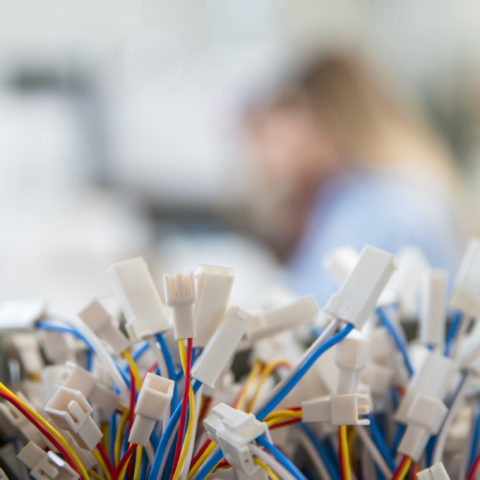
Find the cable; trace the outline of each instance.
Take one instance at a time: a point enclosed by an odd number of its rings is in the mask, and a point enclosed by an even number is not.
[[[129,366],[130,371],[131,371],[134,378],[137,390],[140,391],[142,385],[142,381],[135,363],[127,349],[122,352],[122,353],[126,360]]]
[[[206,479],[211,472],[215,467],[223,458],[223,454],[221,450],[217,450],[212,456],[203,466],[198,472],[194,480],[202,480]]]
[[[480,431],[480,396],[478,402],[478,410],[475,423],[471,442],[471,446],[468,464],[468,470],[472,469],[478,449],[478,442]]]
[[[444,348],[444,356],[450,356],[453,345],[461,324],[463,316],[461,312],[455,312],[452,321],[448,330]]]
[[[364,416],[369,419],[370,423],[369,427],[372,435],[372,439],[386,462],[389,468],[393,471],[395,470],[395,464],[393,459],[390,454],[381,434],[373,418],[370,414]]]
[[[402,459],[394,473],[392,477],[392,480],[403,480],[407,473],[409,468],[412,461],[412,460],[409,456],[404,455]]]
[[[408,373],[409,377],[412,377],[414,373],[413,367],[412,367],[406,347],[403,341],[400,337],[398,333],[393,325],[381,306],[376,309],[377,316],[379,317],[381,325],[385,327],[387,331],[390,335],[401,354],[406,368]]]
[[[260,459],[258,457],[254,457],[253,460],[256,465],[260,466],[271,480],[280,480],[280,479],[277,474],[273,471],[271,467],[265,463]]]
[[[272,468],[279,477],[283,480],[295,480],[295,477],[284,467],[272,456],[256,445],[252,443],[251,448],[252,455],[262,460],[266,464]]]
[[[351,480],[350,463],[350,459],[349,455],[347,439],[346,426],[339,426],[338,432],[339,454],[339,465],[341,466],[340,471],[340,476],[342,480]]]
[[[96,447],[98,451],[100,459],[96,456],[95,455],[95,451],[92,452],[102,468],[102,469],[107,477],[107,478],[111,478],[114,473],[114,468],[109,459],[108,456],[105,451],[101,442],[99,442]],[[103,464],[102,466],[102,463],[98,460],[102,460]]]
[[[129,412],[130,411],[126,410],[121,417],[120,421],[115,438],[114,445],[114,460],[115,466],[119,466],[118,465],[120,461],[120,456],[123,434],[127,422],[129,417]]]
[[[297,384],[309,369],[324,352],[338,343],[350,333],[354,328],[352,324],[348,324],[338,333],[314,350],[299,367],[294,369],[294,373],[284,385],[277,391],[275,395],[256,415],[259,420],[261,420],[276,407]],[[325,334],[328,330],[328,326],[324,333]]]
[[[300,446],[306,451],[314,466],[321,479],[328,480],[335,478],[331,476],[328,471],[322,457],[318,453],[316,449],[310,441],[306,434],[302,430],[298,430],[298,441],[300,442]]]
[[[355,426],[358,435],[363,442],[367,450],[369,451],[372,458],[382,473],[386,478],[391,478],[392,474],[395,469],[390,469],[377,447],[368,433],[366,427],[362,426]]]
[[[136,451],[135,456],[136,454],[135,466],[134,471],[133,480],[139,480],[142,462],[142,459],[143,449],[140,445],[136,447]]]
[[[248,376],[243,388],[240,392],[238,398],[233,402],[233,406],[238,409],[243,410],[245,401],[246,401],[249,392],[255,380],[259,374],[261,370],[262,366],[262,362],[260,360],[256,360]]]
[[[270,453],[284,468],[292,474],[295,479],[300,480],[307,480],[304,476],[292,462],[271,443],[265,438],[265,437],[261,436],[256,439],[257,443]]]

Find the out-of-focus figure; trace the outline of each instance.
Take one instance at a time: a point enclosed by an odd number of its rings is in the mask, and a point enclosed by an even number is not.
[[[418,245],[426,254],[433,266],[454,269],[462,242],[461,228],[454,203],[456,179],[448,153],[416,113],[395,98],[357,61],[347,56],[334,55],[316,60],[266,100],[255,104],[248,115],[247,128],[261,175],[264,200],[258,214],[272,242],[287,264],[291,286],[299,293],[315,293],[319,302],[324,302],[336,286],[322,268],[322,259],[332,248],[349,244],[359,250],[368,243],[395,253],[407,245]]]

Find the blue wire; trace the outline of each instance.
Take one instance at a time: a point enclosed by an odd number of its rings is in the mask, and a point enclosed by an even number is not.
[[[297,425],[306,435],[316,450],[318,454],[321,458],[332,480],[340,480],[340,478],[335,465],[330,460],[328,454],[319,441],[311,429],[303,422],[299,422]]]
[[[41,320],[35,323],[35,327],[45,330],[71,334],[73,336],[82,341],[91,351],[95,351],[95,350],[88,340],[79,332],[71,328],[59,325],[52,324]]]
[[[370,420],[370,429],[372,436],[372,438],[378,449],[382,455],[388,466],[392,471],[396,471],[396,466],[394,462],[379,430],[373,418],[370,414],[364,416]]]
[[[298,480],[306,480],[305,476],[301,473],[295,465],[282,453],[271,443],[265,438],[265,437],[261,436],[256,439],[257,443],[270,453],[276,460]]]
[[[462,320],[462,313],[457,311],[454,315],[447,334],[444,350],[444,355],[448,357],[450,355],[453,344]]]
[[[116,433],[117,426],[116,423],[116,414],[114,413],[110,416],[109,427],[109,453],[110,460],[113,464],[114,460],[114,444]]]
[[[176,381],[177,377],[172,357],[169,350],[166,342],[162,334],[160,333],[156,335],[156,339],[160,346],[165,362],[167,368],[168,376],[172,380]],[[174,388],[174,392],[173,392],[171,409],[174,411],[178,404],[178,395],[177,386],[175,382]]]
[[[382,324],[386,329],[392,338],[394,342],[401,354],[409,376],[412,377],[414,373],[414,371],[410,361],[406,347],[403,341],[390,321],[388,317],[380,306],[375,310]]]
[[[169,420],[165,429],[161,436],[160,441],[156,450],[155,455],[150,472],[148,476],[148,480],[155,480],[157,477],[169,439],[173,432],[180,417],[182,403],[181,401],[175,409]],[[201,381],[195,380],[192,383],[193,392],[196,394],[201,385]]]
[[[208,461],[204,463],[203,467],[198,471],[196,477],[195,475],[195,480],[204,480],[210,472],[217,464],[217,463],[221,461],[223,457],[223,454],[221,450],[218,450]]]
[[[133,360],[136,361],[149,349],[149,345],[148,342],[145,341],[133,351],[131,355]]]
[[[396,453],[396,451],[403,435],[405,431],[405,425],[403,424],[398,424],[396,432],[390,449],[390,455],[393,457]]]
[[[471,448],[470,453],[468,471],[470,471],[473,465],[478,449],[478,443],[480,431],[480,398],[479,396],[478,410],[477,417],[475,423],[471,444]]]
[[[347,324],[341,331],[321,345],[309,356],[292,377],[280,390],[256,415],[259,420],[263,420],[285,397],[297,384],[302,378],[308,370],[323,353],[338,343],[350,333],[354,327],[352,324]]]
[[[148,467],[148,460],[147,455],[143,455],[142,460],[141,468],[139,478],[141,479],[145,479]]]
[[[90,372],[91,372],[92,368],[92,363],[93,359],[92,350],[88,349],[85,352],[85,369]]]

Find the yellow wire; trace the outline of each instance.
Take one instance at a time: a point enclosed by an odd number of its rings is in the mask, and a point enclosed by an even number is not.
[[[105,480],[105,478],[103,477],[95,471],[93,470],[91,470],[88,472],[90,476],[97,480]]]
[[[108,422],[102,422],[101,425],[101,429],[103,437],[102,438],[102,444],[106,452],[110,451],[109,450],[109,426]]]
[[[192,467],[190,470],[188,475],[187,480],[191,480],[196,473],[215,447],[216,443],[212,441],[205,450],[194,465]]]
[[[408,457],[404,465],[400,471],[397,476],[397,480],[403,480],[407,473],[410,467],[412,460],[410,457]]]
[[[345,480],[351,480],[350,464],[350,460],[348,447],[347,436],[347,427],[343,425],[339,427],[340,431],[340,438],[342,449],[342,460]]]
[[[117,476],[118,480],[119,480],[123,479],[125,475],[127,468],[129,464],[129,461],[127,461],[123,467],[118,477]]]
[[[48,422],[35,411],[26,404],[20,398],[7,388],[4,384],[0,382],[0,390],[12,397],[19,403],[53,436],[61,444],[68,454],[72,459],[76,466],[80,474],[85,480],[89,480],[88,472],[86,470],[79,458],[68,443],[60,433]]]
[[[257,457],[254,457],[253,460],[255,464],[259,466],[263,469],[270,479],[275,480],[280,480],[277,474],[272,470],[270,466],[269,466]]]
[[[355,458],[353,446],[356,435],[356,430],[352,427],[350,427],[350,428],[347,433],[348,433],[347,439],[349,452],[350,454],[350,460],[351,464],[355,465]]]
[[[238,409],[242,410],[245,402],[248,396],[249,391],[253,383],[256,378],[262,367],[262,361],[256,360],[252,368],[246,381],[242,392],[238,400],[233,406]]]
[[[282,360],[275,360],[266,365],[262,372],[259,380],[255,390],[246,408],[246,411],[249,412],[253,409],[254,404],[260,392],[262,387],[266,380],[271,374],[272,372],[280,366],[290,364],[286,360],[280,359]]]
[[[136,447],[136,458],[134,471],[133,480],[139,480],[140,476],[141,467],[142,455],[142,445],[141,447],[140,445]]]
[[[268,423],[269,422],[273,420],[277,421],[281,421],[286,420],[293,418],[297,418],[302,419],[302,412],[298,410],[294,410],[284,409],[286,410],[282,410],[271,413],[265,417],[264,421]]]
[[[100,466],[107,480],[111,480],[111,476],[107,466],[100,454],[95,450],[94,451],[93,449],[92,454],[97,462]]]
[[[180,455],[172,480],[178,480],[181,472],[188,448],[192,433],[194,424],[195,408],[195,404],[193,390],[192,386],[190,381],[189,393],[188,391],[189,407],[189,413],[187,427]],[[185,349],[183,341],[179,339],[179,347],[180,357],[184,374],[186,373],[186,360]]]
[[[135,383],[138,391],[140,391],[142,383],[137,367],[128,350],[125,350],[122,352],[127,362],[135,380]]]
[[[114,462],[116,467],[120,463],[120,459],[121,447],[124,429],[128,419],[129,413],[128,411],[125,411],[122,416],[118,426],[115,438],[114,445]]]

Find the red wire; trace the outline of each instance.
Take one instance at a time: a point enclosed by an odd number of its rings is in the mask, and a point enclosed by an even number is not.
[[[292,419],[286,420],[278,423],[269,428],[271,429],[270,430],[276,429],[282,427],[297,423],[301,421],[302,420],[298,418],[294,418]]]
[[[480,462],[480,454],[478,454],[472,466],[472,468],[468,476],[467,480],[473,480],[475,476],[476,470],[478,469]]]
[[[14,397],[4,392],[0,391],[0,396],[16,407],[57,449],[58,451],[72,468],[79,474],[78,468],[72,459],[63,447],[49,431],[28,412]]]
[[[115,470],[110,460],[110,459],[106,453],[100,441],[97,445],[97,448],[108,469],[109,472],[112,477],[114,476]]]
[[[116,468],[112,480],[117,480],[124,466],[127,461],[130,462],[132,457],[132,455],[135,450],[137,446],[136,444],[130,444],[130,445]]]
[[[129,413],[129,418],[128,431],[130,435],[130,433],[134,420],[134,413],[136,398],[135,379],[132,371],[130,368],[130,390]],[[132,465],[133,464],[129,463],[127,473],[127,478],[131,478],[132,474]]]
[[[411,468],[411,480],[415,480],[417,479],[417,475],[418,467],[417,462],[413,462]]]
[[[153,373],[157,367],[159,363],[155,362],[148,368],[143,376],[142,381],[142,383],[145,379],[148,373]]]
[[[188,393],[190,386],[190,371],[192,355],[193,343],[192,337],[187,340],[187,350],[185,372],[185,378],[183,395],[182,400],[182,405],[181,414],[178,431],[177,432],[177,438],[175,450],[174,460],[170,476],[170,480],[172,480],[180,456],[182,444],[188,404]]]
[[[340,428],[338,428],[338,455],[339,471],[341,480],[345,480],[345,474],[343,466],[343,452],[341,439]]]
[[[207,439],[201,447],[197,453],[193,458],[190,465],[190,468],[192,468],[199,459],[200,457],[204,452],[212,441],[213,440]]]
[[[392,480],[396,480],[398,477],[403,467],[407,461],[408,460],[408,456],[406,455],[404,455],[401,460],[394,473],[393,472]]]
[[[198,424],[201,425],[204,417],[206,414],[210,406],[212,399],[211,397],[205,397],[198,419]]]

